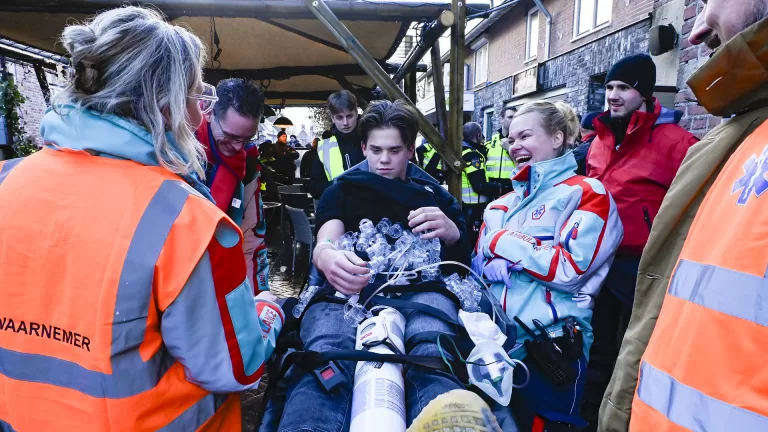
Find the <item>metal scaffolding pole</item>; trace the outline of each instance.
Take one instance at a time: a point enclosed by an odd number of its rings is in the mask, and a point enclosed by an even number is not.
[[[312,12],[328,29],[334,35],[338,41],[376,83],[379,87],[385,91],[390,99],[403,99],[416,108],[413,103],[395,83],[363,46],[329,8],[324,0],[304,0]],[[418,116],[420,131],[434,146],[454,173],[459,174],[465,165],[457,151],[455,146],[449,146],[444,137],[432,125],[421,112],[416,109]],[[452,194],[460,193],[460,184],[458,189],[451,190]],[[461,26],[463,33],[463,22]]]
[[[463,120],[464,67],[465,18],[466,14],[466,5],[464,0],[452,0],[452,12],[456,18],[451,30],[450,71],[450,76],[448,124],[449,129],[448,138],[448,145],[451,151],[461,155]],[[461,171],[447,171],[447,182],[450,193],[461,203]]]

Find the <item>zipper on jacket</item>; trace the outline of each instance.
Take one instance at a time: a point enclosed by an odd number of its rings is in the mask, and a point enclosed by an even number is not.
[[[649,212],[647,206],[643,206],[644,220],[648,228],[649,232],[650,232],[652,228],[652,224]]]
[[[347,169],[351,168],[351,164],[349,154],[345,154],[345,157],[347,165],[346,169]]]

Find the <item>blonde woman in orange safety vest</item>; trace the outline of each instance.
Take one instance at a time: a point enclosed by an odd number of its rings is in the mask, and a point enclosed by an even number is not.
[[[266,297],[254,299],[246,273],[239,228],[210,201],[210,194],[200,182],[204,152],[192,133],[216,100],[215,90],[200,80],[205,54],[201,41],[188,30],[166,23],[157,12],[128,6],[104,12],[87,23],[67,26],[61,40],[75,67],[73,84],[59,94],[40,125],[46,148],[27,158],[0,162],[0,431],[146,431],[241,430],[239,392],[257,387],[283,322],[282,310]]]

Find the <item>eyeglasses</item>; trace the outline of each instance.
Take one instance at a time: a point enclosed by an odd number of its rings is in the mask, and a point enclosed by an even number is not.
[[[201,94],[196,94],[187,96],[190,98],[196,99],[203,114],[209,114],[213,109],[215,104],[218,100],[216,93],[216,88],[209,84],[203,82],[203,86]]]
[[[232,144],[236,145],[240,145],[244,146],[253,140],[253,138],[244,138],[227,132],[222,126],[219,119],[214,115],[214,119],[219,129],[224,137],[223,138]]]

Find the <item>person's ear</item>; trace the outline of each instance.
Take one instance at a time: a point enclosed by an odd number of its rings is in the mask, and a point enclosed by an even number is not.
[[[553,144],[553,149],[557,150],[559,149],[565,144],[564,139],[564,135],[562,131],[558,131],[552,136]]]

